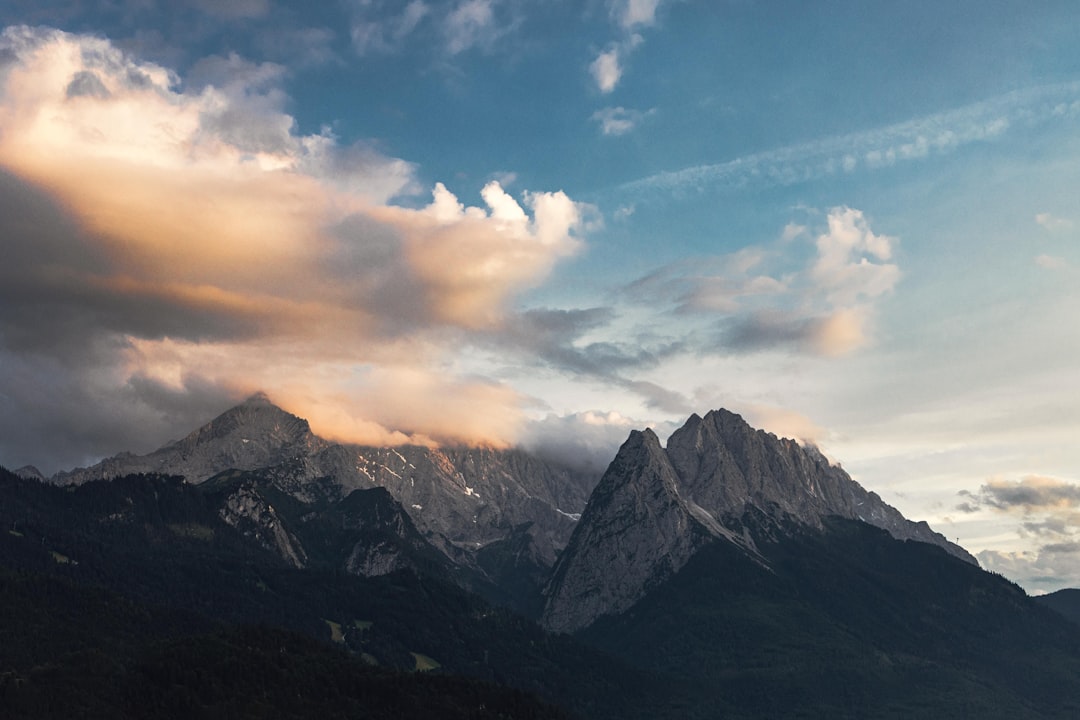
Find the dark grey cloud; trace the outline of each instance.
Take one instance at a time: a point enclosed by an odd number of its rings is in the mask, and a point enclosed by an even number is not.
[[[1053,543],[1044,545],[1040,548],[1040,552],[1052,555],[1065,554],[1073,554],[1080,553],[1080,542],[1075,541],[1073,542]]]
[[[232,390],[211,384],[197,377],[187,377],[179,387],[168,387],[148,378],[135,376],[119,386],[110,381],[117,357],[106,350],[87,348],[79,361],[40,354],[12,353],[0,347],[0,463],[12,469],[32,463],[46,474],[92,463],[103,457],[125,451],[146,453],[176,438],[177,433],[192,430],[239,400]]]
[[[3,240],[3,261],[0,265],[0,462],[13,468],[32,461],[48,474],[124,450],[147,451],[166,441],[177,426],[204,421],[233,399],[227,389],[211,386],[196,377],[184,378],[182,387],[169,388],[137,375],[118,387],[113,379],[130,347],[124,337],[205,339],[243,337],[256,331],[261,321],[184,305],[151,288],[116,289],[101,281],[111,270],[109,260],[56,202],[39,190],[5,172],[0,172],[0,236]]]
[[[94,97],[101,99],[106,99],[110,97],[110,93],[97,75],[91,71],[86,70],[77,72],[67,87],[66,94],[68,98],[85,96]]]
[[[621,386],[636,393],[644,398],[648,407],[668,413],[687,414],[694,412],[694,403],[683,395],[652,382],[637,380],[628,380],[621,382]]]
[[[1015,482],[994,480],[981,486],[976,494],[965,491],[961,493],[969,497],[979,505],[1005,511],[1019,509],[1027,512],[1046,510],[1060,510],[1080,507],[1080,485],[1059,479],[1030,475]]]
[[[597,378],[616,378],[620,371],[651,367],[668,351],[664,348],[646,348],[630,343],[596,342],[581,344],[577,343],[587,332],[609,326],[616,318],[615,310],[606,306],[583,309],[533,309],[511,316],[499,330],[490,336],[491,342],[499,347],[520,353],[552,368],[572,374]]]
[[[955,506],[956,510],[963,513],[970,514],[978,512],[980,508],[977,503],[966,502],[962,502]]]
[[[1078,518],[1062,517],[1052,516],[1040,521],[1033,521],[1025,522],[1021,525],[1024,531],[1033,535],[1047,537],[1070,535],[1077,531],[1080,531],[1080,527],[1074,521]]]
[[[820,337],[828,318],[789,316],[777,313],[761,312],[738,318],[729,323],[725,323],[715,337],[710,349],[714,351],[749,352],[779,348],[807,349],[815,344]]]
[[[118,269],[97,242],[93,242],[61,206],[40,190],[6,172],[0,171],[0,235],[4,243],[4,262],[0,264],[0,338],[7,349],[50,353],[62,358],[79,356],[89,345],[90,339],[113,335],[129,335],[150,339],[172,337],[199,341],[218,338],[241,338],[255,335],[274,320],[268,313],[227,311],[174,295],[169,289],[153,285],[116,282]]]
[[[610,341],[581,343],[581,338],[591,331],[607,329],[618,317],[611,307],[595,307],[584,309],[534,309],[522,312],[510,318],[500,330],[488,336],[489,343],[501,350],[518,354],[530,364],[541,365],[571,376],[599,380],[642,396],[648,406],[670,412],[688,412],[690,404],[684,397],[654,383],[635,379],[636,374],[656,367],[662,360],[685,352],[688,346],[682,341],[673,341],[639,334],[621,342]]]

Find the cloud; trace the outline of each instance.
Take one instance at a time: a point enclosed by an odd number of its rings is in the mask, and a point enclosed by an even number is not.
[[[364,142],[343,147],[331,133],[299,135],[278,85],[284,71],[272,63],[253,63],[233,55],[196,62],[186,83],[168,69],[129,56],[104,39],[16,26],[0,34],[0,229],[6,248],[0,271],[0,395],[5,418],[20,418],[22,447],[28,433],[50,438],[54,467],[167,440],[162,412],[190,397],[201,420],[221,409],[221,401],[264,387],[329,435],[374,441],[418,439],[504,444],[513,441],[526,398],[490,379],[459,374],[447,364],[461,348],[500,331],[521,293],[542,283],[557,261],[577,251],[591,210],[560,192],[526,192],[515,198],[494,181],[481,189],[482,207],[467,206],[439,183],[427,205],[412,209],[388,204],[418,191],[413,164],[381,154]],[[47,388],[66,389],[73,419],[111,408],[116,421],[88,434],[62,422],[68,442],[52,432],[56,407],[44,407],[26,387],[51,398]],[[15,434],[0,432],[0,453],[15,452]]]
[[[958,494],[965,499],[957,509],[972,515],[987,510],[998,515],[1017,515],[1022,520],[1016,525],[1019,537],[1028,539],[1028,544],[1037,543],[1034,550],[1015,552],[986,550],[976,555],[986,569],[1004,574],[1030,590],[1051,591],[1080,583],[1080,485],[1063,479],[1039,475],[1027,475],[1013,481],[997,478],[987,481],[976,492],[962,491]]]
[[[447,41],[447,50],[452,56],[476,46],[488,47],[503,31],[496,22],[494,7],[497,0],[463,0],[447,16],[444,26],[444,31]]]
[[[1034,259],[1035,264],[1040,268],[1051,271],[1067,271],[1072,269],[1071,263],[1066,259],[1062,257],[1045,254],[1039,254]]]
[[[828,212],[826,229],[814,239],[815,257],[803,267],[792,266],[789,259],[800,255],[788,245],[809,234],[805,226],[788,223],[776,248],[750,246],[727,256],[694,259],[663,267],[622,288],[623,297],[638,303],[667,308],[677,316],[703,318],[714,327],[699,349],[704,352],[737,353],[783,350],[828,357],[844,356],[867,344],[872,337],[875,303],[892,291],[902,275],[897,265],[889,262],[897,239],[874,233],[861,210],[838,206]]]
[[[361,55],[372,53],[385,53],[397,51],[404,40],[410,36],[431,12],[431,7],[422,0],[412,0],[402,7],[399,13],[388,12],[384,9],[385,3],[367,1],[352,3],[354,16],[350,30],[350,34],[354,50]],[[395,2],[395,9],[400,6]]]
[[[705,164],[674,171],[666,171],[624,184],[620,189],[625,194],[636,196],[659,193],[680,193],[708,188],[737,190],[749,187],[789,186],[856,171],[862,168],[872,170],[950,153],[970,144],[992,141],[1010,132],[1021,131],[1043,124],[1080,117],[1080,81],[1020,90],[955,109],[883,127],[780,148],[716,164]]]
[[[672,422],[652,424],[624,416],[618,413],[593,410],[561,416],[550,414],[541,419],[530,421],[523,430],[522,446],[539,455],[589,472],[602,473],[614,458],[619,448],[631,431],[649,426],[661,437],[669,436],[679,425]]]
[[[832,306],[848,308],[865,299],[872,299],[890,292],[900,278],[899,268],[893,264],[882,262],[890,259],[895,238],[872,233],[861,211],[841,206],[831,211],[828,217],[828,231],[820,235],[816,241],[818,256],[810,274],[818,289],[822,291]]]
[[[600,473],[604,470],[614,457],[619,447],[632,430],[640,428],[644,425],[614,412],[589,411],[560,416],[549,414],[543,419],[531,421],[523,432],[522,446],[543,457],[565,463],[573,467]]]
[[[521,23],[517,5],[500,0],[459,0],[455,2],[434,3],[423,0],[414,0],[404,3],[387,0],[351,0],[348,7],[351,14],[350,34],[354,51],[360,55],[400,53],[408,46],[435,48],[439,54],[452,57],[474,49],[489,52],[500,39],[514,31]]]
[[[1046,545],[1033,551],[1007,551],[985,550],[975,554],[984,569],[998,573],[1020,584],[1034,594],[1054,591],[1067,587],[1076,587],[1080,582],[1080,543],[1071,542]]]
[[[855,310],[840,310],[828,315],[816,317],[803,317],[777,312],[762,312],[738,319],[724,331],[721,342],[723,347],[740,352],[762,351],[780,348],[788,348],[825,357],[839,357],[854,351],[864,344],[866,339],[866,320],[864,315]]]
[[[626,59],[644,40],[641,34],[633,30],[637,28],[655,24],[655,14],[660,0],[618,0],[610,4],[611,15],[621,31],[621,37],[600,51],[589,66],[589,71],[599,91],[605,95],[613,92],[623,76]]]
[[[639,111],[620,107],[605,108],[595,112],[591,118],[600,125],[602,134],[606,136],[618,136],[626,134],[634,130],[641,121],[653,111],[643,113]]]
[[[655,24],[657,11],[663,0],[612,0],[610,7],[612,16],[619,25],[626,29],[630,29],[641,26],[651,26]]]
[[[794,439],[803,444],[816,444],[825,438],[826,432],[822,427],[807,417],[789,409],[756,403],[748,403],[743,406],[742,412],[753,427],[760,428],[773,433],[780,437]]]
[[[967,496],[980,505],[1003,511],[1008,511],[1016,509],[1029,513],[1036,511],[1080,508],[1080,485],[1055,478],[1036,475],[1028,475],[1016,481],[993,479],[982,485],[977,493],[967,493]]]
[[[1049,213],[1039,213],[1035,215],[1035,222],[1049,232],[1053,233],[1071,230],[1075,226],[1072,220],[1055,216]]]
[[[589,70],[600,92],[605,94],[613,91],[617,85],[622,75],[622,69],[619,57],[619,48],[614,46],[600,52],[590,65]]]

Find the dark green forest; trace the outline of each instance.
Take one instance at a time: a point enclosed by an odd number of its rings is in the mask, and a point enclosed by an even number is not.
[[[51,486],[0,471],[0,694],[6,717],[465,718],[1080,718],[1080,628],[1004,580],[923,543],[897,541],[884,532],[856,521],[831,520],[824,529],[783,533],[745,521],[761,540],[757,560],[728,543],[713,543],[626,613],[602,619],[575,637],[548,634],[532,621],[463,590],[432,556],[430,573],[405,570],[374,578],[357,577],[334,567],[333,519],[307,531],[325,534],[325,552],[306,570],[295,569],[221,520],[216,509],[222,481],[194,487],[175,477],[137,476],[73,487]],[[346,507],[359,513],[374,495],[350,497]]]

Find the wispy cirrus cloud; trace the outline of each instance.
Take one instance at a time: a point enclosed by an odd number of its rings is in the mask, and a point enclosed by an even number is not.
[[[431,7],[422,0],[412,0],[403,6],[395,3],[392,7],[383,2],[372,2],[368,0],[362,0],[353,3],[351,7],[353,18],[350,29],[350,34],[354,50],[361,55],[399,51],[402,42],[414,32],[420,24],[431,13]]]
[[[973,104],[879,128],[799,144],[737,158],[726,162],[702,165],[660,173],[624,184],[618,188],[623,194],[638,195],[661,193],[677,193],[704,188],[738,188],[792,185],[863,170],[873,170],[944,154],[973,143],[986,142],[1005,135],[1017,127],[1028,127],[1054,121],[1075,121],[1080,118],[1080,81],[1032,88],[1013,92]]]
[[[617,137],[631,132],[647,117],[652,114],[652,110],[645,112],[624,108],[620,106],[604,108],[595,112],[592,116],[593,121],[597,122],[603,135]]]
[[[499,40],[512,32],[521,22],[517,6],[504,0],[459,0],[453,3],[442,3],[414,0],[404,3],[381,0],[354,0],[348,5],[351,16],[350,34],[354,51],[361,55],[399,53],[409,44],[425,43],[450,57],[475,49],[489,52]]]

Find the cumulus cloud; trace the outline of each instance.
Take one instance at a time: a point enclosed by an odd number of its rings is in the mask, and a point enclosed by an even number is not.
[[[806,226],[790,224],[782,231],[778,248],[751,246],[724,257],[698,258],[662,267],[622,289],[628,299],[655,306],[668,306],[676,315],[704,318],[713,324],[712,340],[702,348],[710,352],[754,352],[782,349],[828,357],[843,356],[865,345],[871,338],[875,303],[893,290],[901,275],[898,265],[889,262],[897,239],[872,232],[862,211],[840,206],[828,212],[826,229],[815,238],[815,257],[803,267],[792,267],[788,258],[799,255],[789,245],[808,234]]]
[[[636,29],[653,25],[656,18],[656,11],[662,0],[617,0],[609,4],[612,19],[619,28],[621,37],[599,52],[589,66],[589,71],[599,91],[604,94],[612,93],[622,78],[627,58],[643,41],[643,37]]]
[[[51,449],[56,465],[164,440],[164,410],[191,401],[205,412],[221,410],[221,400],[264,387],[329,435],[367,441],[443,440],[506,443],[514,439],[524,398],[496,382],[453,373],[446,357],[477,333],[497,333],[519,293],[542,282],[557,261],[577,251],[586,209],[561,192],[510,195],[496,182],[482,188],[483,207],[468,206],[440,183],[428,205],[413,210],[388,203],[418,190],[412,165],[361,143],[343,147],[331,133],[300,135],[278,87],[282,68],[233,56],[208,58],[194,66],[188,83],[162,66],[132,58],[104,39],[16,26],[0,38],[0,233],[5,239],[5,258],[0,267],[0,364],[20,371],[0,375],[2,416],[45,438],[55,420],[27,389],[55,397],[48,387],[70,389],[68,416],[78,418],[113,407],[116,422]],[[12,452],[15,435],[3,428],[0,451]]]
[[[1056,591],[1065,587],[1076,587],[1080,580],[1080,542],[1049,544],[1036,550],[1022,551],[1007,551],[985,550],[975,554],[984,569],[998,573],[1020,584],[1034,594]]]
[[[629,29],[641,26],[650,26],[655,24],[657,11],[663,0],[612,0],[610,7],[612,16],[621,27]]]
[[[463,0],[447,16],[444,27],[449,54],[454,55],[476,46],[489,46],[502,32],[496,21],[494,9],[496,0]]]
[[[600,92],[609,93],[615,89],[622,75],[622,69],[619,57],[619,48],[611,47],[598,54],[589,67],[590,72]]]
[[[1005,511],[1017,509],[1027,513],[1042,510],[1080,508],[1080,485],[1056,478],[1034,475],[1028,475],[1016,481],[995,478],[982,485],[976,493],[965,492],[961,493],[979,505]]]
[[[828,230],[817,238],[818,257],[811,271],[811,278],[833,306],[847,308],[864,299],[873,299],[891,291],[899,279],[899,267],[882,261],[890,260],[895,239],[873,233],[861,211],[841,206],[831,211],[828,217]]]
[[[1051,591],[1080,583],[1080,485],[1063,479],[1039,475],[1027,475],[1015,480],[991,478],[976,491],[960,491],[963,500],[956,509],[971,514],[989,511],[997,515],[1013,515],[1017,517],[1017,534],[1029,543],[1035,545],[1035,549],[1018,552],[987,550],[976,554],[983,566],[1015,580],[1030,589]]]

